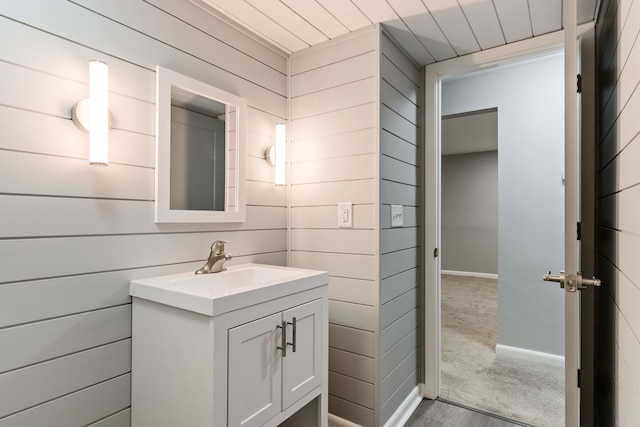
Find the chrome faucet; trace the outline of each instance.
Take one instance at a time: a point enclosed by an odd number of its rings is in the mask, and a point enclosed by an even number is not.
[[[211,251],[208,259],[204,266],[197,270],[194,274],[201,274],[216,273],[227,270],[223,263],[232,258],[232,255],[224,252],[224,243],[231,243],[228,241],[220,240],[214,242],[211,247]]]

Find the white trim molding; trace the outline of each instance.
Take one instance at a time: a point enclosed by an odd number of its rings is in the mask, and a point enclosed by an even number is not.
[[[337,416],[333,414],[329,413],[328,416],[328,427],[361,427],[360,425],[356,424]]]
[[[420,387],[416,386],[394,413],[390,418],[383,426],[386,427],[402,426],[406,423],[420,403],[423,399],[420,394]]]
[[[390,427],[401,426],[405,424],[411,416],[423,399],[420,392],[420,386],[416,386],[384,425],[384,427]],[[328,427],[360,427],[359,425],[330,413],[328,415]]]
[[[495,279],[496,281],[498,278],[498,274],[491,273],[469,272],[460,271],[446,270],[441,270],[441,274],[470,277],[481,278]]]
[[[547,353],[499,344],[496,344],[496,354],[530,361],[539,362],[554,366],[559,366],[564,367],[565,363],[565,356]]]

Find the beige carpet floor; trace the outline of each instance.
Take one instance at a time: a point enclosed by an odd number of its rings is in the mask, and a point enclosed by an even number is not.
[[[441,398],[538,427],[564,426],[564,368],[495,354],[497,335],[497,280],[448,275],[443,275],[441,297],[442,317]]]

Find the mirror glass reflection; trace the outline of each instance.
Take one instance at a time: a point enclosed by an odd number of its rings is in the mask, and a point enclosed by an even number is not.
[[[173,85],[171,95],[172,104],[171,110],[170,209],[189,210],[209,210],[222,211],[226,210],[225,201],[226,175],[225,171],[226,159],[226,107],[223,103],[188,92]]]
[[[244,222],[244,144],[243,124],[246,114],[246,102],[241,98],[204,83],[164,68],[157,66],[157,94],[156,117],[157,122],[156,191],[156,222]]]

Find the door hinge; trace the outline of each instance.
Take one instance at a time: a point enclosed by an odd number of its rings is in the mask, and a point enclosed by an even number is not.
[[[578,74],[577,77],[577,93],[582,93],[582,78],[581,74]]]
[[[580,388],[581,388],[581,371],[579,368],[577,371],[577,387]]]
[[[437,258],[439,254],[438,248],[435,248],[433,254],[434,258]]]
[[[580,241],[581,241],[581,222],[577,222],[577,240]]]

